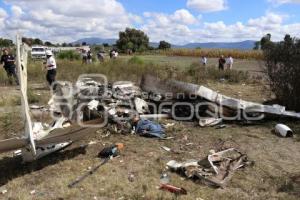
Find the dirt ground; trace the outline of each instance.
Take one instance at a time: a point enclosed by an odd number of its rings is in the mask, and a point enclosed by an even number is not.
[[[140,137],[136,135],[112,135],[103,138],[103,130],[93,129],[84,130],[87,135],[86,139],[72,145],[63,151],[53,154],[33,163],[22,165],[18,157],[12,157],[12,153],[0,154],[0,191],[7,190],[5,194],[0,194],[0,199],[18,199],[22,200],[37,199],[91,199],[96,200],[121,199],[192,199],[196,200],[235,199],[300,199],[300,149],[299,142],[300,126],[298,121],[284,121],[283,118],[251,125],[243,125],[236,123],[228,123],[226,128],[218,130],[213,127],[207,128],[200,128],[196,123],[186,122],[175,122],[175,126],[171,127],[167,130],[167,135],[175,138],[170,140],[162,140]],[[167,172],[170,177],[170,184],[187,189],[187,195],[177,197],[165,191],[158,190],[161,174],[166,171],[166,162],[174,159],[180,161],[205,158],[211,149],[219,150],[229,147],[235,147],[247,154],[250,160],[254,161],[254,165],[237,171],[228,185],[225,189],[212,188],[199,182],[187,179],[175,173]],[[261,85],[231,85],[220,83],[212,83],[208,86],[230,96],[238,97],[248,100],[262,102],[270,96]],[[90,176],[72,189],[68,189],[67,185],[85,172],[91,167],[97,165],[100,161],[97,155],[102,148],[120,141],[126,145],[120,156],[113,159],[103,166],[94,174]],[[17,110],[6,112],[2,106],[0,133],[1,139],[20,135],[22,131],[21,120]],[[294,138],[281,138],[272,133],[274,126],[279,122],[288,124],[296,134]],[[166,146],[180,152],[179,155],[164,151],[160,146]],[[47,97],[48,91],[43,90],[33,91]],[[1,96],[6,96],[5,88],[0,89]],[[17,95],[17,90],[13,88],[12,94]],[[167,120],[160,123],[166,123],[175,121]],[[95,144],[88,145],[92,140]]]

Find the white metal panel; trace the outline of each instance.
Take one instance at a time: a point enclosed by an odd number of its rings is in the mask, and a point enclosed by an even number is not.
[[[20,89],[21,93],[22,113],[25,124],[25,139],[26,137],[29,141],[29,142],[32,152],[33,155],[36,155],[36,151],[34,139],[33,137],[32,124],[29,112],[30,110],[28,103],[27,92],[27,58],[28,48],[26,44],[22,44],[22,40],[20,36],[18,35],[17,34],[16,41],[16,59],[17,69],[19,77]]]

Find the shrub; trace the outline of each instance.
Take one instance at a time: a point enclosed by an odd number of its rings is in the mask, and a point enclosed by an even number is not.
[[[162,50],[170,49],[171,48],[171,44],[165,41],[160,41],[159,44],[158,49],[164,49]]]
[[[74,51],[70,50],[68,51],[63,51],[58,54],[57,58],[61,59],[76,60],[80,60],[81,58],[80,54]]]
[[[300,74],[300,40],[298,39],[292,38],[288,35],[286,35],[283,41],[276,43],[270,43],[264,48],[265,64],[265,69],[267,73],[269,80],[272,92],[276,95],[277,100],[279,100],[279,103],[286,105],[290,109],[300,111]]]
[[[137,56],[134,56],[128,60],[128,63],[131,64],[136,64],[143,65],[144,63],[143,59]]]

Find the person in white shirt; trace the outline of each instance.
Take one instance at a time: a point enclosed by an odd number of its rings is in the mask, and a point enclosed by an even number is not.
[[[47,59],[45,69],[46,67],[47,73],[46,77],[48,84],[49,82],[50,87],[52,87],[52,85],[55,81],[56,75],[56,69],[57,67],[55,59],[53,56],[53,54],[51,50],[47,50],[46,53],[46,55]],[[53,88],[54,90],[56,89],[54,88]]]
[[[201,64],[205,67],[207,64],[207,58],[204,56],[202,56],[201,59]]]
[[[226,61],[227,65],[227,69],[230,70],[232,69],[233,63],[233,58],[230,56],[229,56]]]

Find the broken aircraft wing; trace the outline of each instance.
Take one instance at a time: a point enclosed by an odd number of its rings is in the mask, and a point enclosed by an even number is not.
[[[28,139],[24,138],[13,138],[9,139],[0,141],[0,153],[2,153],[15,150],[23,148],[27,145],[28,145]]]
[[[161,80],[153,76],[147,75],[143,77],[141,83],[141,87],[144,91],[156,94],[163,95],[169,92],[168,97],[172,93],[173,98],[180,94],[184,94],[198,96],[206,100],[231,109],[234,110],[243,110],[247,113],[261,113],[273,115],[289,117],[296,118],[300,119],[300,113],[290,111],[286,111],[284,106],[276,105],[265,105],[233,98],[223,95],[206,87],[174,80]]]

